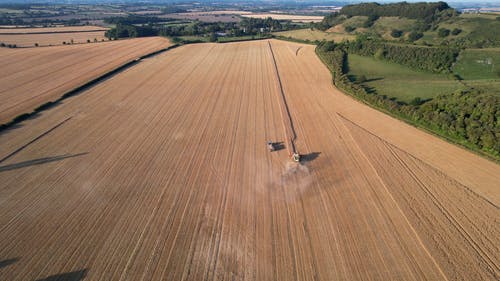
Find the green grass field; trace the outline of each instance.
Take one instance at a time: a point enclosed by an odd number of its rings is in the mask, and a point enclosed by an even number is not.
[[[452,70],[466,80],[485,79],[500,79],[500,48],[491,48],[489,49],[467,49],[461,52]]]
[[[458,74],[462,78],[467,85],[481,90],[485,92],[500,95],[500,48],[491,48],[487,49],[467,49],[461,52],[453,69],[454,73]]]
[[[448,94],[464,87],[458,81],[450,79],[448,75],[431,73],[416,71],[404,66],[394,63],[377,60],[373,58],[350,54],[348,58],[349,75],[356,79],[363,75],[366,77],[367,81],[361,84],[375,90],[377,94],[395,98],[399,101],[405,102],[409,102],[418,97],[422,99],[429,99],[441,94]]]
[[[332,32],[326,32],[318,30],[312,30],[309,28],[305,29],[301,29],[286,31],[272,33],[275,35],[286,37],[290,37],[295,39],[304,40],[314,41],[316,40],[321,41],[323,40],[339,42],[347,40],[351,40],[356,39],[354,35],[340,33]]]

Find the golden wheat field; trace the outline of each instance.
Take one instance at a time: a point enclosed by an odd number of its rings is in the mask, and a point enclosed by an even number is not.
[[[0,280],[134,280],[496,280],[499,276],[500,236],[498,221],[500,166],[361,104],[334,88],[329,71],[315,55],[314,46],[274,40],[262,40],[224,44],[197,44],[181,46],[145,60],[9,130],[0,133],[0,258],[4,265],[0,270]],[[301,163],[293,163],[288,156],[293,147],[303,155]],[[277,151],[269,152],[265,144],[268,140],[279,143]],[[61,75],[51,74],[42,79],[55,79]]]
[[[173,45],[165,38],[155,37],[133,39],[90,44],[36,48],[14,49],[0,48],[0,58],[3,68],[2,76],[0,76],[0,123],[5,123],[22,113],[29,112],[46,102],[55,100],[67,92],[123,64],[136,59],[141,56]]]

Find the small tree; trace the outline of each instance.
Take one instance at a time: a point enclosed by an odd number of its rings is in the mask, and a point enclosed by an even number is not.
[[[67,43],[64,41],[61,43],[64,45]]]
[[[391,32],[391,36],[394,38],[398,38],[402,36],[403,32],[401,30],[393,29]]]
[[[361,75],[356,79],[358,83],[362,83],[366,82],[367,79],[365,75]]]
[[[461,33],[463,31],[461,30],[462,29],[456,28],[452,30],[451,33],[451,34],[455,36]]]
[[[40,45],[37,43],[35,43],[34,46],[37,47]]]
[[[321,47],[322,50],[328,52],[332,51],[336,48],[335,47],[334,41],[326,41]]]
[[[410,101],[410,105],[417,106],[421,105],[423,102],[423,101],[420,97],[416,97]]]
[[[91,42],[90,39],[87,39],[87,43],[90,43]]]
[[[209,40],[211,42],[215,42],[217,41],[217,37],[216,33],[212,32],[210,35]]]
[[[438,31],[438,36],[441,37],[446,37],[450,34],[450,30],[444,28],[440,28]]]
[[[374,57],[375,59],[380,60],[384,58],[385,56],[385,50],[382,48],[380,48],[375,52]]]
[[[350,32],[354,31],[356,28],[352,26],[346,26],[345,29],[345,31]]]
[[[412,42],[413,42],[423,37],[423,33],[414,31],[409,34],[408,39]]]

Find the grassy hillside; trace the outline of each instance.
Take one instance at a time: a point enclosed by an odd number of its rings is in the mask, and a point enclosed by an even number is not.
[[[385,95],[391,98],[407,103],[418,97],[423,100],[433,98],[439,95],[451,93],[464,87],[458,81],[450,79],[449,75],[443,74],[439,74],[417,71],[402,65],[359,55],[349,54],[348,59],[348,74],[352,80],[360,82],[360,77],[363,76],[367,79],[360,84],[374,91],[380,95]]]
[[[379,17],[368,25],[368,16],[354,16],[338,15],[332,19],[330,18],[328,23],[324,22],[317,25],[317,28],[321,28],[327,31],[333,31],[339,35],[344,34],[370,34],[370,36],[382,38],[386,40],[404,42],[409,42],[420,45],[455,45],[463,47],[476,48],[500,46],[500,32],[494,32],[500,29],[500,20],[488,14],[462,14],[443,18],[438,21],[430,23],[421,20],[402,17],[388,16]],[[415,39],[410,39],[410,32],[421,34]],[[394,31],[399,31],[401,35],[396,37],[391,34]]]
[[[350,34],[344,33],[331,32],[327,32],[316,29],[312,30],[308,28],[306,29],[300,29],[273,33],[274,35],[292,38],[302,40],[317,41],[315,40],[321,41],[323,40],[339,42],[347,40],[351,40],[355,39],[355,36]]]

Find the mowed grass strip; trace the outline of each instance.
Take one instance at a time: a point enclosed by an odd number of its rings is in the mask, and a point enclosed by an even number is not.
[[[439,74],[417,71],[407,67],[394,63],[373,59],[375,58],[349,54],[348,59],[349,75],[358,81],[363,74],[367,80],[361,84],[373,89],[380,95],[385,95],[403,102],[409,102],[418,97],[422,99],[427,99],[432,98],[438,95],[451,93],[463,87],[458,81],[450,79],[448,75],[444,74]]]

